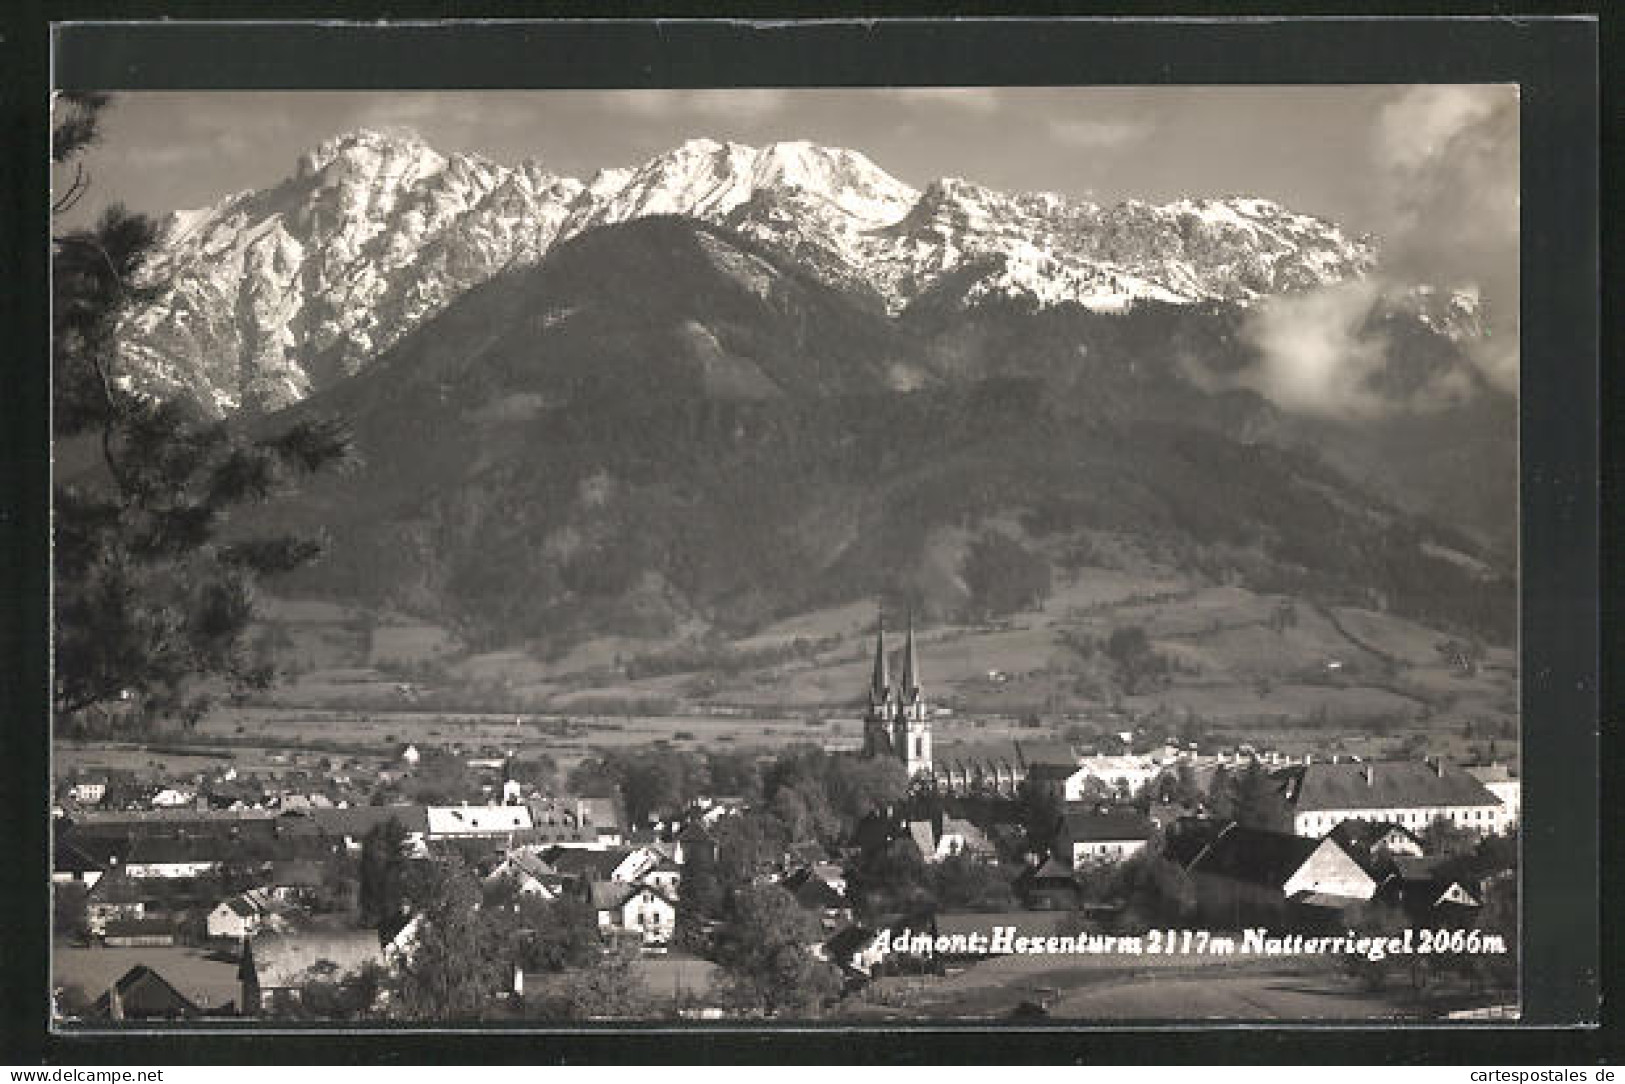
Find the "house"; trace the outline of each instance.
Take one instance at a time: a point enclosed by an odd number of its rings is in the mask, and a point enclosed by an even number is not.
[[[940,860],[953,857],[963,857],[982,862],[997,862],[997,851],[987,836],[979,827],[964,819],[945,815],[936,841],[937,847],[935,859]]]
[[[1411,831],[1397,824],[1372,822],[1366,820],[1352,819],[1341,822],[1328,833],[1327,837],[1333,839],[1355,856],[1420,856],[1424,854],[1423,842]]]
[[[1149,819],[1135,809],[1118,808],[1068,811],[1063,814],[1057,827],[1051,854],[1077,871],[1087,867],[1119,862],[1141,851],[1154,836],[1155,828]]]
[[[239,941],[256,933],[266,913],[266,909],[243,893],[221,901],[205,918],[206,934],[211,938],[226,938]]]
[[[80,805],[90,806],[99,805],[107,795],[108,781],[105,776],[95,775],[86,775],[77,780],[68,788],[68,797],[74,802]]]
[[[1037,866],[1030,867],[1014,880],[1012,887],[1026,902],[1028,906],[1036,910],[1069,910],[1077,907],[1082,896],[1072,867],[1052,856]]]
[[[58,841],[53,848],[53,867],[51,880],[54,885],[80,885],[88,890],[104,875],[105,868],[71,842]]]
[[[918,850],[922,860],[928,863],[937,861],[935,832],[932,822],[927,819],[907,822],[906,828],[908,837]]]
[[[174,923],[170,918],[147,915],[142,917],[118,918],[106,922],[102,929],[102,940],[107,947],[155,947],[170,946],[175,943]]]
[[[876,968],[886,959],[890,931],[870,928],[850,924],[813,949],[813,955],[838,967],[845,973],[866,979],[872,977]]]
[[[675,931],[676,903],[654,886],[609,881],[597,881],[590,884],[590,903],[597,913],[600,930],[610,936],[624,935],[638,938],[644,947],[664,946],[669,943]]]
[[[1376,877],[1334,839],[1313,839],[1298,835],[1230,824],[1205,846],[1188,867],[1195,891],[1199,916],[1216,929],[1261,925],[1280,928],[1310,927],[1339,920],[1344,910],[1372,899],[1379,885]]]
[[[792,894],[801,907],[818,915],[824,930],[834,930],[851,921],[852,909],[848,895],[846,877],[840,867],[827,863],[815,863],[792,872],[781,882],[783,887]]]
[[[490,885],[506,880],[512,883],[516,892],[521,895],[534,896],[544,900],[557,899],[565,878],[532,847],[511,849],[484,878],[485,884]]]
[[[1479,781],[1484,787],[1501,800],[1503,807],[1503,827],[1509,827],[1518,823],[1521,813],[1521,781],[1512,775],[1506,765],[1497,762],[1486,765],[1469,765],[1464,770]]]
[[[634,877],[634,883],[652,886],[673,900],[679,897],[681,879],[681,869],[671,858],[660,856],[654,865]]]
[[[1505,803],[1472,774],[1436,759],[1431,761],[1316,762],[1288,768],[1274,774],[1283,783],[1283,794],[1295,834],[1320,838],[1342,821],[1356,819],[1397,824],[1418,834],[1438,819],[1481,834],[1498,834],[1508,823]]]
[[[371,930],[353,931],[314,930],[310,931],[261,932],[245,942],[238,973],[241,993],[238,1002],[243,1015],[274,1014],[298,1005],[301,987],[313,978],[326,978],[340,982],[353,978],[365,968],[387,966],[377,933]]]
[[[273,860],[266,884],[271,895],[284,903],[306,903],[312,900],[327,883],[328,879],[321,864],[309,859]]]
[[[1447,860],[1444,856],[1402,856],[1396,856],[1388,863],[1389,875],[1379,889],[1376,899],[1399,907],[1412,922],[1450,927],[1468,925],[1482,906],[1482,890],[1479,886],[1449,875],[1444,868]]]
[[[579,878],[586,881],[609,881],[628,884],[639,882],[644,876],[668,861],[664,855],[653,847],[639,847],[595,851],[554,848],[544,853],[548,862],[560,876]]]
[[[1126,800],[1162,774],[1164,768],[1150,757],[1124,753],[1119,755],[1092,755],[1073,758],[1069,761],[1052,761],[1033,771],[1034,782],[1054,799],[1065,802],[1080,802],[1103,796]]]
[[[680,866],[685,865],[697,855],[702,862],[715,863],[717,846],[715,838],[707,827],[698,820],[692,820],[676,835],[673,859]]]
[[[488,806],[432,806],[425,808],[428,840],[494,838],[511,840],[519,833],[528,832],[533,826],[529,808],[522,805],[492,805]]]
[[[408,918],[390,933],[386,928],[382,951],[386,965],[392,969],[410,963],[417,949],[424,919],[421,913]]]
[[[401,826],[407,845],[414,846],[423,842],[429,831],[426,807],[418,805],[386,805],[382,806],[354,806],[347,808],[318,809],[308,812],[309,819],[319,833],[329,838],[341,841],[346,850],[359,851],[366,836],[392,819]]]
[[[138,1020],[177,1020],[202,1016],[202,1010],[153,969],[144,964],[137,964],[111,985],[96,1001],[90,1014],[92,1018],[115,1021]]]
[[[193,806],[197,799],[196,791],[187,789],[172,787],[163,787],[153,794],[149,800],[150,804],[153,808],[181,808]]]
[[[171,834],[143,834],[136,837],[124,861],[123,870],[130,878],[171,879],[195,878],[218,870],[233,849],[228,840],[213,835],[191,835],[183,829]]]
[[[603,796],[587,796],[576,799],[578,822],[584,830],[590,831],[602,845],[619,846],[623,844],[625,833],[618,802],[615,798]]]
[[[120,869],[114,868],[99,879],[87,892],[85,899],[86,929],[93,935],[102,935],[108,924],[117,921],[142,918],[146,915],[145,890]]]

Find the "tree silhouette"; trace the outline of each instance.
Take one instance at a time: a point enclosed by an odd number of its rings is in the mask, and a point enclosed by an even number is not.
[[[316,540],[290,535],[247,535],[230,527],[232,509],[269,500],[296,481],[350,456],[350,440],[342,424],[314,417],[259,436],[204,418],[196,407],[180,400],[158,401],[131,389],[119,346],[121,321],[155,293],[153,260],[160,232],[151,220],[114,205],[91,228],[68,231],[52,238],[53,430],[59,467],[53,507],[55,570],[55,683],[52,703],[61,721],[101,704],[124,702],[142,719],[166,714],[192,721],[208,706],[198,679],[222,679],[233,688],[264,688],[275,675],[244,641],[253,616],[256,580],[308,564],[321,552]],[[82,201],[90,183],[79,156],[95,141],[108,99],[100,94],[58,97],[52,159],[75,172],[53,205],[58,216]]]

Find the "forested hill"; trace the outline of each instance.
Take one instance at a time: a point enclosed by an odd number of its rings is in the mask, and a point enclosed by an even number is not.
[[[1384,492],[1348,479],[1392,474],[1368,430],[1302,425],[1255,394],[1212,377],[1245,362],[1227,306],[1141,306],[1122,316],[1009,303],[947,304],[940,291],[894,317],[864,289],[835,287],[778,251],[692,219],[650,218],[582,233],[533,267],[504,272],[468,292],[361,371],[267,421],[316,412],[351,418],[364,465],[266,511],[280,523],[324,529],[330,555],[278,590],[397,608],[459,628],[474,644],[565,644],[602,632],[655,636],[750,629],[771,618],[885,592],[906,594],[929,615],[952,616],[986,604],[963,566],[971,540],[994,532],[1012,546],[1011,573],[1043,590],[1032,569],[1089,566],[1108,537],[1221,581],[1386,609],[1503,644],[1512,642],[1517,607],[1510,565],[1483,541],[1497,530],[1453,531],[1410,513],[1472,466],[1433,446]],[[1502,416],[1457,417],[1460,433],[1493,448]],[[1435,350],[1451,349],[1419,327],[1406,328]]]

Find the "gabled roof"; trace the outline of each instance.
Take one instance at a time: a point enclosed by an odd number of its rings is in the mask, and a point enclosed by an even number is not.
[[[686,842],[715,841],[714,836],[701,820],[691,819],[678,833],[676,837],[679,841]]]
[[[321,864],[309,860],[289,859],[273,861],[269,883],[279,887],[320,887],[327,881]]]
[[[106,866],[92,858],[83,850],[72,842],[61,841],[56,843],[53,849],[53,869],[57,872],[80,874],[105,870]]]
[[[591,882],[589,889],[589,898],[591,906],[596,910],[619,910],[633,894],[642,891],[645,886],[604,880]]]
[[[1115,809],[1106,812],[1082,811],[1069,811],[1063,814],[1061,830],[1073,842],[1088,841],[1093,842],[1127,840],[1147,840],[1153,836],[1156,827],[1147,817],[1136,810]]]
[[[824,944],[825,954],[836,961],[843,961],[860,951],[869,947],[880,935],[882,931],[871,929],[857,925],[850,925],[841,930],[828,939]]]
[[[967,849],[975,851],[992,850],[992,844],[980,827],[965,819],[945,815],[942,823],[941,836],[958,835],[963,839]]]
[[[562,849],[550,855],[548,861],[555,871],[561,875],[578,877],[595,881],[608,881],[613,873],[632,852],[630,848],[613,848],[602,851],[575,849]]]
[[[1207,874],[1280,889],[1321,845],[1324,841],[1231,823],[1190,863],[1191,874]]]
[[[1051,856],[1039,866],[1029,872],[1030,879],[1034,881],[1043,880],[1065,880],[1072,883],[1075,874],[1071,867]]]
[[[1396,833],[1400,834],[1419,846],[1421,842],[1412,832],[1400,825],[1390,822],[1372,823],[1359,818],[1350,818],[1342,821],[1326,835],[1347,849],[1369,851],[1387,838]]]
[[[909,821],[907,827],[909,837],[921,851],[922,855],[929,856],[935,853],[936,841],[931,822],[927,820]]]
[[[1502,806],[1501,800],[1471,774],[1454,766],[1416,761],[1314,763],[1285,770],[1277,775],[1287,783],[1287,800],[1295,812],[1452,807]]]
[[[385,805],[310,810],[309,816],[322,832],[332,836],[363,837],[375,828],[393,819],[398,821],[408,835],[427,833],[428,827],[426,807],[419,805]]]
[[[144,902],[145,890],[120,867],[114,867],[95,882],[86,893],[86,902],[93,904],[126,905]]]
[[[501,833],[527,831],[533,827],[529,808],[522,805],[500,805],[496,806],[462,806],[426,807],[426,816],[429,834],[454,835],[472,833]]]
[[[848,901],[843,889],[830,879],[830,875],[816,867],[803,867],[785,878],[781,885],[793,894],[802,906],[817,908],[839,908],[847,906]]]
[[[137,964],[114,983],[112,989],[102,994],[95,1003],[93,1015],[103,1018],[111,1016],[113,991],[117,992],[123,1015],[136,1018],[156,1016],[194,1016],[200,1013],[198,1006],[179,992],[174,986],[145,964]]]
[[[289,932],[262,932],[250,940],[243,967],[252,965],[259,985],[266,989],[291,986],[301,982],[312,968],[325,969],[329,964],[339,974],[354,972],[367,964],[385,964],[377,932],[369,930],[355,931],[309,930]]]
[[[261,913],[261,909],[248,899],[243,896],[239,895],[227,899],[221,904],[238,916],[245,919],[257,917]]]

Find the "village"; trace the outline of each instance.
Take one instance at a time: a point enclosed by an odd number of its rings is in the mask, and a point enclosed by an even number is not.
[[[57,1015],[68,1022],[374,1019],[885,1018],[892,1014],[1073,1016],[1069,991],[1081,966],[1138,982],[1149,962],[1122,954],[1023,961],[1016,941],[1165,936],[1241,944],[1246,936],[1471,931],[1502,954],[1387,964],[1359,959],[1331,978],[1320,961],[1291,958],[1284,965],[1372,992],[1400,984],[1439,995],[1394,1011],[1422,1015],[1505,1002],[1514,976],[1519,780],[1503,764],[1301,756],[1245,745],[1221,748],[1128,731],[1088,748],[1054,739],[935,743],[912,627],[895,681],[883,631],[877,632],[860,750],[801,745],[770,752],[691,752],[659,745],[609,750],[560,777],[556,766],[496,745],[405,744],[382,756],[329,756],[303,770],[263,778],[228,767],[167,778],[77,770],[57,788],[53,875]],[[1158,961],[1197,971],[1209,964],[1187,950]],[[897,952],[915,930],[944,951]]]

